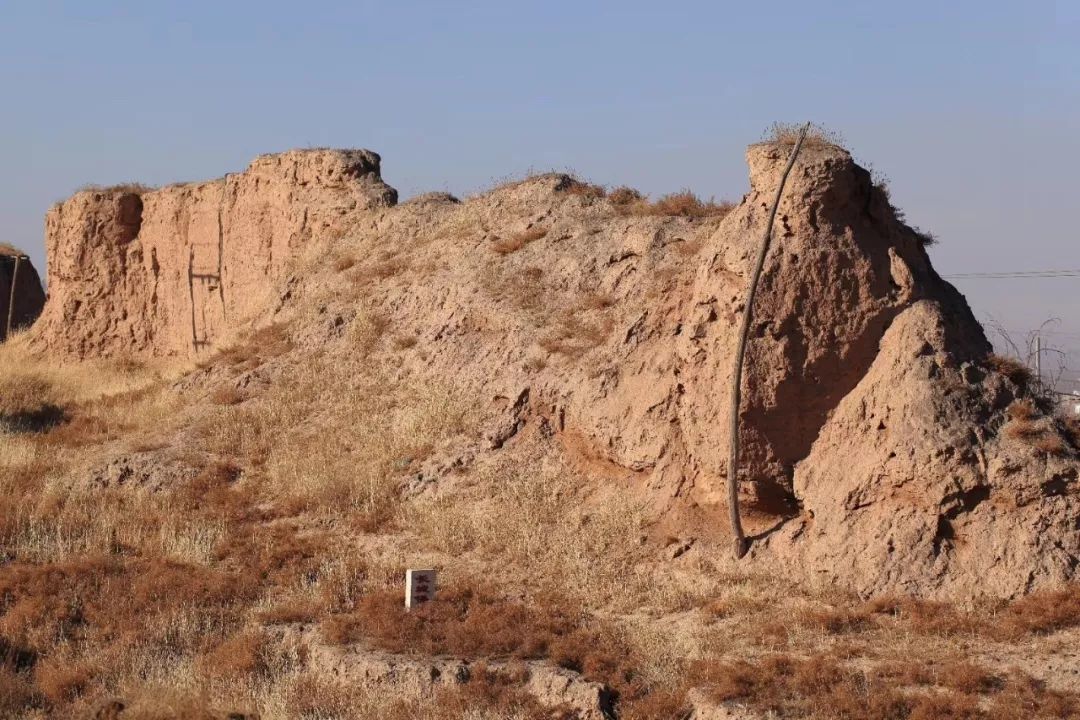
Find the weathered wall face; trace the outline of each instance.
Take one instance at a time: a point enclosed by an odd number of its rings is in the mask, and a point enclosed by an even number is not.
[[[0,341],[5,340],[7,335],[7,325],[10,316],[12,330],[28,327],[37,319],[45,302],[45,295],[39,275],[28,257],[0,248]],[[14,309],[9,311],[12,300],[14,304]],[[13,280],[16,285],[12,293]]]
[[[264,310],[288,263],[306,246],[338,237],[367,209],[395,204],[397,192],[380,180],[380,156],[368,151],[310,150],[260,156],[243,172],[210,182],[179,185],[142,193],[126,191],[83,191],[51,209],[46,217],[46,247],[50,273],[50,298],[33,334],[36,344],[73,356],[129,354],[163,356],[193,356],[208,349],[225,334]]]

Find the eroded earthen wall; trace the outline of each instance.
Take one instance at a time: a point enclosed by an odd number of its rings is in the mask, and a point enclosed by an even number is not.
[[[263,311],[290,261],[307,245],[341,236],[364,210],[396,203],[396,192],[380,179],[380,156],[368,151],[310,150],[260,156],[244,172],[209,182],[171,186],[150,192],[134,192],[123,189],[83,191],[50,209],[46,219],[46,245],[50,275],[50,298],[34,333],[35,341],[58,352],[78,356],[129,354],[163,356],[190,356],[205,351],[229,331]]]
[[[10,320],[12,330],[24,328],[32,324],[40,314],[45,301],[45,296],[40,277],[28,257],[11,253],[0,252],[0,342],[7,338],[8,321]]]

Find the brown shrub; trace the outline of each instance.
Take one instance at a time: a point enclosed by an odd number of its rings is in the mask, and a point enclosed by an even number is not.
[[[819,629],[833,635],[862,632],[876,627],[872,613],[863,608],[854,609],[844,608],[808,608],[796,614],[796,622],[806,626]]]
[[[1028,398],[1017,400],[1010,404],[1007,410],[1009,417],[1014,420],[1029,420],[1039,415],[1039,411],[1034,402]]]
[[[938,684],[968,694],[987,694],[996,692],[1002,689],[1005,684],[1004,679],[967,660],[961,660],[947,663],[941,670],[938,676]]]
[[[604,187],[600,185],[584,182],[575,178],[571,178],[570,182],[559,190],[568,194],[580,196],[589,199],[597,199],[605,197],[607,193]]]
[[[644,195],[637,190],[629,187],[622,186],[613,190],[607,197],[614,206],[629,206],[644,201],[645,199]]]
[[[34,666],[33,677],[34,685],[51,704],[58,705],[69,702],[83,692],[92,679],[92,675],[84,665],[66,657],[46,658]]]
[[[994,634],[1007,639],[1020,637],[1033,634],[1046,634],[1071,627],[1080,626],[1080,586],[1072,584],[1062,589],[1037,592],[1013,602],[1000,614],[994,627]]]
[[[688,189],[663,196],[652,205],[648,214],[670,216],[677,216],[693,218],[726,216],[735,206],[731,203],[725,202],[717,203],[711,200],[704,202]]]
[[[988,369],[1007,378],[1020,388],[1027,388],[1033,377],[1031,369],[1017,359],[992,353],[985,359],[985,364]]]
[[[897,625],[924,634],[939,636],[977,633],[985,628],[984,618],[981,614],[959,612],[953,605],[910,597],[897,597],[885,596],[870,601],[862,605],[859,611],[892,617]]]
[[[1045,430],[1040,424],[1027,420],[1013,420],[1006,425],[1004,433],[1010,437],[1032,443],[1044,434]]]
[[[1035,439],[1032,443],[1032,447],[1037,450],[1051,455],[1060,456],[1066,454],[1067,446],[1063,438],[1055,432],[1047,432]]]
[[[558,665],[610,686],[626,699],[641,698],[649,689],[638,681],[630,665],[631,653],[627,647],[589,627],[584,614],[571,609],[560,597],[540,596],[528,604],[506,600],[487,590],[449,587],[441,589],[438,599],[406,612],[401,593],[395,590],[375,592],[361,598],[353,612],[330,616],[320,625],[324,637],[331,643],[363,642],[391,652],[427,655],[455,655],[477,659],[503,657],[522,659],[549,659]]]
[[[617,188],[609,197],[619,214],[639,216],[673,216],[691,218],[716,217],[724,217],[736,206],[732,203],[726,202],[703,201],[690,191],[686,190],[666,195],[651,203],[637,191],[627,188]]]
[[[17,672],[0,664],[0,717],[20,717],[22,712],[39,704],[39,693],[35,690],[30,676],[26,673]]]
[[[499,239],[492,243],[491,247],[497,253],[501,255],[507,255],[519,250],[529,243],[541,239],[547,235],[547,230],[539,227],[533,227],[522,232],[505,239]]]
[[[957,696],[953,694],[933,694],[920,697],[913,700],[913,705],[906,716],[907,720],[985,720],[987,714],[981,710],[977,699],[964,695]]]

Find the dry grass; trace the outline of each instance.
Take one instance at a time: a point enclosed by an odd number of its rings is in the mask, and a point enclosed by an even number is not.
[[[142,194],[154,191],[156,187],[136,182],[129,182],[110,185],[87,184],[79,187],[75,192],[88,192],[108,194]]]
[[[1013,401],[1007,409],[1009,420],[1004,429],[1005,434],[1026,444],[1038,451],[1049,455],[1062,456],[1068,453],[1072,444],[1066,424],[1056,421],[1054,417],[1045,416],[1035,401],[1029,398]]]
[[[547,230],[537,226],[515,234],[508,238],[495,240],[491,245],[492,250],[500,255],[507,255],[516,252],[530,243],[543,238],[547,235]]]
[[[231,385],[223,385],[212,391],[209,397],[210,402],[216,405],[237,405],[245,401],[248,397],[247,393]]]
[[[762,141],[786,145],[795,145],[802,130],[803,124],[775,122],[765,131]],[[844,147],[844,140],[840,134],[817,124],[811,124],[807,131],[803,147]]]
[[[12,245],[4,242],[0,242],[0,256],[16,256],[25,257],[26,253]]]
[[[650,202],[643,194],[631,188],[620,187],[610,193],[608,198],[618,213],[624,215],[682,217],[695,219],[709,217],[722,218],[734,210],[735,204],[728,202],[703,201],[688,189],[663,196],[654,202]]]
[[[1015,358],[996,354],[989,354],[985,361],[986,367],[992,371],[1007,378],[1020,388],[1027,388],[1033,377],[1031,369]]]
[[[565,186],[560,188],[560,192],[581,197],[592,200],[605,198],[607,194],[606,190],[603,186],[582,181],[576,178],[571,178],[569,182]]]
[[[603,343],[611,333],[613,327],[610,319],[591,317],[586,311],[593,308],[566,309],[556,314],[553,324],[539,337],[538,346],[550,354],[559,355],[576,360]]]

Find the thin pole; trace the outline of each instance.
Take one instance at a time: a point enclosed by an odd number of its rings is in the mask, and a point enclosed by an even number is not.
[[[749,549],[749,542],[746,538],[741,522],[738,495],[739,423],[739,408],[741,400],[741,383],[745,352],[752,316],[753,303],[760,277],[769,248],[772,229],[785,184],[799,153],[810,124],[806,123],[802,128],[779,183],[769,216],[750,283],[747,299],[744,307],[732,381],[732,396],[730,426],[730,450],[728,474],[728,495],[730,522],[734,536],[734,550],[736,558],[742,558]]]
[[[1036,384],[1041,390],[1042,383],[1041,360],[1041,335],[1037,334],[1035,340],[1036,349],[1035,352],[1036,376]]]
[[[10,336],[13,322],[17,280],[19,267],[21,258],[19,255],[14,255],[14,267],[11,279],[9,302],[6,325],[5,340]]]

